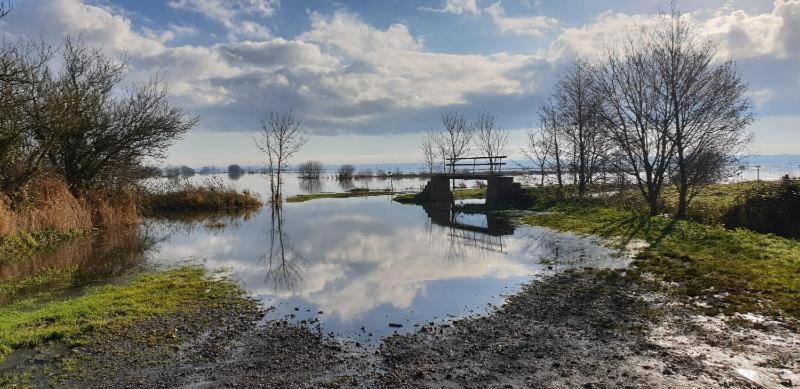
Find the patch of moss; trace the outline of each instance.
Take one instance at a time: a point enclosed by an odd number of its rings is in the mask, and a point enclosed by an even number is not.
[[[649,217],[640,213],[605,207],[558,206],[550,209],[549,213],[528,216],[523,219],[528,224],[545,226],[561,230],[619,238],[621,243],[634,239],[646,240],[650,245],[638,255],[636,263],[639,268],[659,275],[663,280],[676,283],[675,292],[686,297],[707,296],[714,311],[777,314],[783,313],[800,318],[800,241],[780,237],[770,234],[762,234],[743,229],[731,230],[690,221],[677,221],[664,217]]]
[[[80,296],[54,301],[42,301],[36,298],[23,299],[0,308],[0,363],[12,350],[37,346],[49,340],[60,340],[70,345],[77,345],[89,341],[96,331],[120,328],[157,315],[199,309],[205,302],[219,300],[242,291],[231,281],[210,279],[201,267],[185,267],[160,273],[149,273],[138,276],[126,285],[108,285],[89,288]]]

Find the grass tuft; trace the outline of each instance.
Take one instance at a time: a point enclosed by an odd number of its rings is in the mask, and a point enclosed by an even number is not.
[[[199,308],[204,302],[241,294],[240,290],[234,283],[223,280],[214,280],[208,277],[203,269],[198,267],[187,267],[159,273],[142,274],[125,285],[110,285],[88,288],[84,294],[63,300],[43,302],[33,298],[18,301],[0,308],[0,363],[12,350],[34,347],[50,340],[60,340],[71,346],[90,341],[93,334],[101,330],[111,330],[165,313],[187,311]]]

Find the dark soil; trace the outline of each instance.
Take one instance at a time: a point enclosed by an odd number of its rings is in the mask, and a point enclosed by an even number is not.
[[[633,272],[584,270],[567,272],[534,280],[497,311],[485,317],[465,319],[448,326],[425,325],[417,333],[387,337],[378,349],[352,348],[322,335],[318,330],[280,322],[258,323],[264,314],[254,302],[244,299],[219,302],[202,311],[158,318],[124,330],[101,334],[84,346],[58,351],[56,344],[30,354],[30,363],[20,365],[16,378],[26,378],[31,385],[81,387],[164,387],[187,386],[210,387],[639,387],[777,387],[800,385],[800,336],[789,327],[773,321],[740,317],[728,324],[724,319],[697,316],[693,307],[672,300]]]

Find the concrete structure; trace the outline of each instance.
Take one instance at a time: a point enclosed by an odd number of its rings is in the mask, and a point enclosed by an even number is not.
[[[450,186],[451,180],[459,179],[470,180],[487,180],[486,205],[490,207],[501,205],[526,206],[532,202],[529,196],[522,188],[521,184],[513,181],[513,177],[500,175],[506,156],[494,156],[490,157],[471,157],[449,158],[444,167],[446,172],[433,175],[428,183],[421,193],[417,195],[415,202],[425,204],[452,204],[453,198]]]
[[[434,175],[417,198],[417,203],[430,204],[450,204],[454,201],[450,185],[451,180],[456,179],[465,179],[486,180],[487,184],[486,199],[486,205],[490,207],[501,205],[526,206],[530,205],[531,200],[526,191],[522,189],[521,184],[513,181],[513,177],[507,176],[502,176],[486,173],[467,173],[455,174],[446,173]]]

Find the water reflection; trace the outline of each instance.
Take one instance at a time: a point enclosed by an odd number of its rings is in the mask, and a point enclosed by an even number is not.
[[[291,240],[283,228],[283,220],[282,207],[279,205],[270,207],[270,225],[268,235],[269,246],[262,260],[266,267],[266,272],[265,281],[267,285],[272,285],[275,292],[294,292],[302,280],[300,265],[306,261],[291,244]]]
[[[233,170],[229,170],[227,173],[228,178],[233,181],[237,181],[238,180],[244,175],[244,170],[234,169]]]
[[[323,185],[321,179],[299,179],[299,189],[301,193],[306,194],[314,194],[322,192]]]
[[[341,180],[337,180],[340,190],[344,192],[348,192],[355,188],[355,187],[354,183],[352,179],[343,179]]]
[[[405,324],[399,331],[413,330],[413,324],[484,311],[487,303],[500,304],[503,295],[538,272],[569,267],[592,266],[625,266],[613,252],[586,238],[525,226],[516,227],[506,218],[477,214],[466,214],[394,203],[387,197],[324,199],[264,209],[250,219],[214,232],[197,227],[187,234],[177,234],[162,244],[152,258],[156,262],[169,263],[187,258],[202,259],[209,267],[230,269],[243,286],[268,306],[276,306],[269,318],[293,317],[295,321],[319,318],[323,330],[361,339],[366,335],[360,330],[362,326],[377,336],[390,333],[396,329],[386,327],[389,321]]]
[[[38,276],[48,271],[75,270],[71,277],[71,287],[78,287],[101,282],[121,276],[133,270],[140,269],[145,265],[148,253],[160,240],[146,229],[132,228],[121,228],[102,232],[96,235],[88,235],[77,238],[54,249],[39,253],[29,257],[0,266],[0,282]],[[0,303],[14,297],[0,293]],[[38,291],[29,290],[33,293]]]

